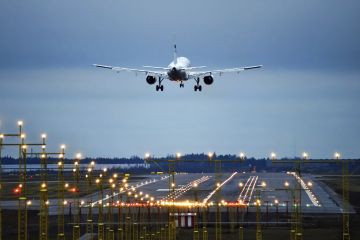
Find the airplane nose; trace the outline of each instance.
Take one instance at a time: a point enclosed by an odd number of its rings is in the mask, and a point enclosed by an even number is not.
[[[173,66],[172,71],[176,71],[176,68],[174,67]]]

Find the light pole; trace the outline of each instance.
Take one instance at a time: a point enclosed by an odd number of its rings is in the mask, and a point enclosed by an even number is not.
[[[74,216],[73,235],[73,240],[79,240],[81,234],[80,231],[80,206],[79,191],[80,171],[80,165],[81,155],[82,154],[78,153],[74,161],[74,166],[73,170],[75,189],[75,193],[74,191],[75,196],[74,207],[76,210]]]
[[[100,177],[95,180],[95,184],[96,183],[99,190],[98,210],[98,239],[101,240],[105,240],[105,235],[103,217],[103,194],[103,176],[104,175],[100,174]]]

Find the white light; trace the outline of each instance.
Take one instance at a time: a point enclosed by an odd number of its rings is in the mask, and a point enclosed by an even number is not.
[[[272,160],[275,160],[276,158],[277,157],[275,152],[271,152],[270,157]]]
[[[60,160],[58,163],[58,166],[62,166],[62,162]]]
[[[243,187],[243,183],[241,181],[239,184],[239,187]]]
[[[245,153],[242,152],[241,151],[239,155],[240,159],[245,159]]]
[[[146,154],[145,152],[145,159],[149,159],[151,155],[149,155],[151,154],[147,152]]]
[[[0,139],[3,139],[4,137],[4,135],[2,134],[0,134]]]
[[[93,166],[95,165],[95,162],[93,161],[91,161],[90,165]]]
[[[214,153],[213,152],[209,152],[208,155],[208,156],[211,160],[214,155]]]
[[[59,154],[59,158],[64,158],[64,154]]]
[[[19,121],[17,122],[18,126],[22,126],[23,125],[23,121]]]
[[[179,152],[177,153],[176,154],[176,158],[181,158],[181,153]]]
[[[26,138],[26,134],[22,134],[19,136],[23,139],[25,139]]]
[[[335,160],[336,159],[340,159],[341,155],[339,152],[335,152],[334,155]]]
[[[285,181],[284,185],[285,187],[289,187],[290,183],[289,185],[289,182]]]
[[[45,139],[47,136],[46,134],[41,134],[41,138]]]
[[[44,149],[46,148],[46,145],[42,145],[41,148]]]
[[[63,144],[62,146],[61,144],[61,149],[65,149],[66,147],[67,146]]]
[[[81,153],[77,153],[76,156],[77,159],[81,159],[82,156]]]
[[[303,159],[308,159],[309,156],[307,152],[303,152],[302,157],[303,155]]]

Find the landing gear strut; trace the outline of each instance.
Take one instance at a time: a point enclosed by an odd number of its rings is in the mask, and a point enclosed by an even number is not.
[[[201,93],[202,90],[202,86],[198,83],[200,83],[200,78],[196,78],[195,81],[196,81],[196,85],[194,87],[194,91],[195,91],[199,90]]]
[[[180,88],[184,88],[184,85],[181,81],[180,86]]]
[[[156,84],[156,91],[160,91],[158,90],[163,91],[164,90],[164,86],[160,83],[163,81],[163,78],[159,77],[158,83],[159,82],[157,86]]]

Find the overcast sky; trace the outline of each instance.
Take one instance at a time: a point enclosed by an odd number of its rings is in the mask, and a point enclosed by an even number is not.
[[[255,1],[97,1],[18,1],[2,0],[0,4],[0,132],[16,132],[16,120],[23,119],[30,139],[34,140],[43,132],[47,132],[51,150],[63,143],[67,143],[70,156],[79,150],[88,156],[121,156],[143,155],[147,150],[160,157],[179,151],[184,153],[197,152],[238,153],[244,150],[249,156],[266,157],[273,150],[281,156],[293,156],[307,150],[312,157],[331,157],[334,151],[341,151],[345,157],[360,157],[360,43],[360,30],[357,24],[360,20],[360,2],[355,0]],[[205,65],[212,69],[216,68],[263,64],[264,68],[237,74],[228,74],[216,78],[213,86],[204,86],[201,93],[193,91],[194,80],[187,82],[184,89],[168,81],[164,82],[165,92],[159,92],[145,82],[145,76],[126,73],[119,73],[93,68],[91,64],[96,63],[129,67],[140,67],[144,65],[167,66],[171,60],[173,42],[177,42],[179,55],[187,56],[194,66]]]

